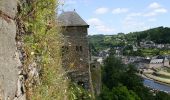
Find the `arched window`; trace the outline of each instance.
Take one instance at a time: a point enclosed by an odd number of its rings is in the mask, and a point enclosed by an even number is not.
[[[83,50],[81,45],[80,48],[81,53]]]
[[[76,51],[79,51],[79,46],[76,46]]]
[[[76,51],[79,51],[77,52],[81,51],[82,53],[83,49],[82,46],[76,46]]]

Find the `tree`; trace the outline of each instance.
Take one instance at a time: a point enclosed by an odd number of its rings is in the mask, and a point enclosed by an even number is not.
[[[105,86],[103,87],[103,91],[101,95],[101,99],[104,100],[140,100],[140,99],[136,93],[130,90],[128,90],[126,86],[125,86],[119,85],[121,86],[113,87],[111,90],[109,89]]]
[[[155,100],[169,100],[170,99],[170,95],[169,95],[166,93],[162,92],[158,92],[157,94],[156,92]]]
[[[143,79],[137,75],[136,76],[137,70],[134,65],[126,65],[122,64],[122,62],[118,59],[114,57],[112,51],[110,55],[104,62],[104,65],[102,69],[102,84],[103,84],[101,93],[100,98],[102,100],[154,100],[154,96],[153,95],[149,90],[149,89],[144,86],[143,83]]]

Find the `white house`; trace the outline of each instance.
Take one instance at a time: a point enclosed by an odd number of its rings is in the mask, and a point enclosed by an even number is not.
[[[169,64],[169,60],[166,58],[162,59],[153,59],[150,61],[149,68],[158,68],[166,66],[169,67],[170,65]]]

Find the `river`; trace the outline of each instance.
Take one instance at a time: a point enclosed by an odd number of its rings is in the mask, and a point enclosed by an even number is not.
[[[149,87],[153,89],[155,89],[161,91],[167,92],[170,93],[170,85],[167,85],[156,82],[153,80],[144,78],[144,82],[143,82],[145,86]]]

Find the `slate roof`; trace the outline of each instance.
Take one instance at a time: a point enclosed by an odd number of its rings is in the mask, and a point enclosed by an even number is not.
[[[149,62],[153,64],[159,63],[163,63],[163,59],[153,59]]]
[[[61,13],[58,17],[58,20],[62,27],[63,26],[88,26],[86,27],[90,26],[78,15],[76,11],[69,11]]]

